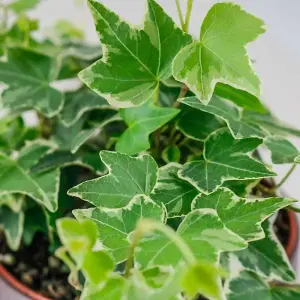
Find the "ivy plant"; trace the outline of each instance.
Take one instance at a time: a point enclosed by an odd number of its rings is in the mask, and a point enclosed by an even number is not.
[[[300,131],[281,121],[263,104],[259,80],[247,52],[247,45],[265,32],[264,22],[232,3],[223,2],[213,5],[202,22],[199,37],[193,37],[188,31],[194,0],[188,0],[185,17],[179,0],[175,0],[180,24],[171,18],[156,0],[147,0],[145,17],[142,26],[133,26],[97,0],[87,0],[101,42],[97,45],[88,45],[81,30],[66,21],[59,21],[47,37],[37,40],[33,32],[39,30],[38,21],[29,18],[27,11],[40,4],[38,0],[17,0],[1,6],[0,49],[1,116],[0,121],[0,227],[12,252],[31,244],[38,231],[49,239],[49,254],[58,256],[69,270],[69,283],[78,291],[81,300],[134,300],[209,299],[213,300],[266,299],[292,300],[300,298],[300,288],[283,247],[275,233],[275,217],[284,210],[295,210],[295,199],[281,196],[279,189],[300,162],[300,151],[288,140],[289,136],[300,137]],[[273,164],[290,164],[290,171],[280,180],[270,164],[262,159],[261,152],[267,149]],[[78,85],[70,90],[60,89],[60,82],[76,78]],[[34,125],[28,125],[28,110],[38,119]],[[8,22],[7,16],[13,16],[13,22]]]

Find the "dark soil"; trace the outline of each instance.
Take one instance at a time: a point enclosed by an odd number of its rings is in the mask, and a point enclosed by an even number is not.
[[[5,266],[9,272],[26,285],[38,292],[51,299],[68,300],[74,300],[79,298],[75,290],[68,283],[68,269],[56,258],[51,255],[49,251],[49,243],[43,234],[37,234],[30,246],[24,246],[17,252],[12,252],[6,244],[4,236],[0,232],[0,255],[7,257],[9,261]],[[274,225],[274,229],[277,236],[284,247],[287,246],[289,235],[289,229],[290,227],[288,215],[285,210],[281,210],[278,215]],[[261,183],[267,188],[267,183],[263,182]],[[254,189],[252,193],[258,195],[258,194]],[[261,195],[265,197],[269,195]]]
[[[32,244],[29,246],[23,246],[18,252],[12,252],[8,247],[5,241],[4,235],[0,233],[0,254],[5,255],[4,260],[7,260],[7,264],[4,264],[5,268],[16,278],[27,286],[51,299],[69,300],[80,299],[76,296],[76,292],[73,287],[68,284],[68,269],[64,266],[60,260],[50,255],[48,248],[49,248],[49,243],[43,234],[36,234]]]

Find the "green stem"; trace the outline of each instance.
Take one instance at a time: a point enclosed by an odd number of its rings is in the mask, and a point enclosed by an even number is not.
[[[196,259],[193,253],[181,237],[177,235],[175,231],[174,231],[169,227],[157,221],[148,219],[143,219],[138,222],[133,238],[132,243],[130,247],[126,265],[125,268],[125,277],[128,277],[130,275],[130,271],[133,265],[133,261],[134,253],[135,249],[143,235],[150,232],[155,231],[159,231],[164,234],[167,238],[175,244],[182,254],[188,265],[192,265],[196,263]]]
[[[292,173],[293,173],[297,166],[297,164],[293,164],[293,165],[287,173],[280,182],[276,185],[275,189],[277,189],[281,187],[288,179]]]
[[[158,83],[157,89],[156,89],[154,97],[154,102],[155,104],[159,104],[160,90],[160,84]]]
[[[180,0],[175,0],[178,13],[181,26],[181,28],[184,28],[185,24],[183,17],[183,15],[179,1]]]
[[[185,20],[183,28],[182,28],[184,32],[188,33],[189,29],[190,20],[193,6],[193,0],[188,0],[187,7],[187,11]]]

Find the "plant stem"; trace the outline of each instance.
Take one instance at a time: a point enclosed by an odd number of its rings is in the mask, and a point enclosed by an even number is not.
[[[182,254],[188,265],[192,265],[196,263],[196,259],[193,253],[181,237],[177,235],[175,231],[174,231],[169,227],[163,224],[158,221],[147,219],[143,219],[138,222],[135,233],[134,231],[132,242],[130,247],[126,265],[125,268],[125,277],[129,277],[131,268],[132,268],[133,264],[134,251],[140,240],[145,233],[148,233],[156,230],[162,233],[171,241],[175,244]]]
[[[297,164],[293,164],[293,165],[287,173],[280,182],[276,185],[275,189],[277,189],[281,187],[288,179],[292,173],[293,173],[297,166]]]
[[[287,209],[293,211],[297,213],[300,213],[300,208],[299,208],[291,205],[287,207]]]
[[[179,1],[180,0],[175,0],[178,13],[181,26],[182,30],[184,28],[185,24],[183,17],[183,15]]]
[[[178,99],[184,98],[189,90],[189,88],[184,84],[181,89],[176,102],[173,104],[173,108],[174,106],[175,108],[179,106],[180,104],[180,102],[178,102]]]
[[[187,10],[184,24],[183,28],[182,28],[184,32],[188,33],[189,29],[190,20],[193,6],[193,0],[188,0],[187,6]]]

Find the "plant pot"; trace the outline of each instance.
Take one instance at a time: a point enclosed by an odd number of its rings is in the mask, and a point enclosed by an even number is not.
[[[21,294],[22,294],[28,297],[29,299],[34,300],[49,300],[51,299],[47,298],[40,294],[34,291],[25,285],[8,272],[4,266],[2,265],[0,265],[0,276],[14,289]]]
[[[28,297],[33,300],[52,300],[34,291],[22,283],[18,280],[12,275],[7,270],[3,265],[0,265],[0,276],[13,288],[20,293]],[[290,226],[288,241],[285,249],[288,256],[291,259],[297,247],[299,236],[299,231],[297,218],[295,212],[289,210],[287,211],[289,222],[289,228]]]

